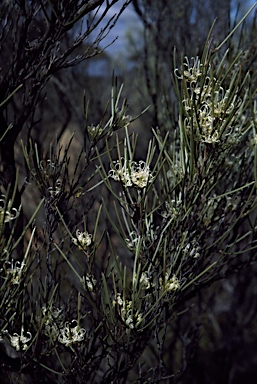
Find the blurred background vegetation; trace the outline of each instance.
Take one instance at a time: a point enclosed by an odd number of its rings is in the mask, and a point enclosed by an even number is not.
[[[77,156],[84,142],[85,127],[84,112],[85,103],[89,102],[87,117],[87,125],[96,124],[102,119],[111,90],[113,71],[118,78],[118,82],[124,84],[123,94],[129,101],[127,113],[132,116],[136,116],[149,106],[148,111],[131,123],[130,130],[140,133],[140,154],[136,153],[135,158],[145,158],[149,140],[152,136],[151,128],[157,128],[163,133],[173,130],[178,124],[178,105],[170,74],[175,70],[174,55],[179,63],[184,56],[191,57],[201,56],[207,36],[215,19],[215,23],[211,36],[211,45],[214,50],[251,6],[252,1],[222,0],[132,0],[129,6],[130,12],[134,14],[132,23],[127,29],[121,52],[115,49],[115,43],[91,58],[92,43],[91,36],[71,53],[70,61],[89,48],[88,58],[68,68],[64,67],[52,74],[50,79],[40,90],[33,113],[26,118],[14,144],[16,166],[19,170],[19,183],[21,190],[28,175],[28,168],[25,162],[20,140],[29,145],[30,139],[37,143],[38,153],[44,153],[45,149],[57,142],[64,147],[75,134],[71,144],[69,166],[72,172],[77,164]],[[214,284],[201,291],[189,302],[187,314],[182,317],[176,316],[171,326],[167,328],[163,346],[164,360],[167,367],[172,366],[171,372],[166,372],[167,376],[177,372],[174,382],[183,384],[191,383],[226,384],[255,383],[257,375],[257,267],[256,263],[250,263],[247,258],[238,271],[236,265],[225,271]],[[242,74],[251,73],[252,88],[257,89],[257,35],[256,14],[254,10],[238,30],[222,49],[229,49],[228,60],[234,57],[239,50],[243,52]],[[28,186],[21,197],[24,209],[24,218],[29,219],[40,201],[38,191]],[[7,112],[9,120],[18,119],[26,96],[20,90],[11,101]],[[4,76],[10,63],[10,53],[13,49],[11,40],[2,42],[0,60],[1,74]],[[103,190],[102,194],[80,197],[86,213],[94,206],[96,213],[102,198],[108,200],[107,192]],[[140,361],[145,371],[156,363],[156,346],[149,345],[143,356],[144,360]],[[71,45],[78,26],[74,25],[61,42],[65,50]],[[71,217],[67,215],[74,229],[77,225],[76,212]],[[94,220],[87,219],[87,226],[92,234]],[[127,382],[137,382],[136,373],[132,373]],[[99,43],[98,50],[105,47],[105,40]],[[108,250],[108,242],[102,241],[102,247]],[[117,36],[122,25],[116,24]],[[39,30],[41,21],[40,16],[36,22]],[[163,378],[161,382],[172,382]],[[179,363],[183,360],[182,369]],[[117,247],[121,246],[117,239]],[[111,236],[112,229],[108,228]]]

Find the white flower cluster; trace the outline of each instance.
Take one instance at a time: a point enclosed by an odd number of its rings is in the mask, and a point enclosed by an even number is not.
[[[57,179],[55,185],[53,187],[49,187],[48,190],[50,194],[50,196],[55,197],[59,195],[61,191],[61,187],[62,183],[60,179]]]
[[[152,283],[151,278],[150,278],[148,273],[146,272],[142,272],[141,276],[139,281],[145,289],[146,290],[151,289],[149,288],[156,286],[154,285],[156,284]]]
[[[119,124],[121,128],[125,128],[129,126],[131,122],[132,119],[130,115],[122,115],[121,119],[120,120]]]
[[[24,333],[24,329],[22,325],[21,330],[21,334],[15,333],[12,335],[9,334],[8,331],[6,332],[10,339],[11,346],[15,348],[17,352],[18,351],[22,350],[24,351],[28,349],[28,344],[31,339],[32,339],[32,335],[30,332]]]
[[[91,139],[95,139],[100,137],[103,132],[103,130],[99,124],[96,126],[95,127],[92,123],[91,125],[87,127],[87,130],[91,138]]]
[[[25,265],[24,261],[22,262],[12,260],[11,262],[7,262],[5,263],[10,264],[10,268],[7,269],[7,277],[11,276],[10,277],[10,280],[11,284],[17,285],[21,283],[20,282],[22,277],[22,275],[25,269]]]
[[[55,163],[50,159],[46,159],[48,160],[41,160],[39,164],[39,169],[44,173],[48,175],[48,174],[52,174],[55,170]]]
[[[58,338],[60,325],[61,325],[61,317],[62,309],[51,306],[48,310],[45,306],[42,307],[43,321],[44,326],[43,330],[44,334],[45,334],[50,337],[54,341]]]
[[[92,241],[92,235],[87,232],[88,231],[82,232],[78,230],[76,232],[76,238],[72,238],[72,242],[81,250],[86,250],[91,243]]]
[[[125,241],[128,249],[132,251],[136,248],[138,243],[139,243],[140,239],[140,238],[135,231],[132,231],[131,233],[130,231],[129,238],[126,238]]]
[[[173,199],[169,202],[165,201],[165,211],[162,211],[161,214],[164,219],[170,219],[174,221],[176,220],[179,214],[182,201],[180,200],[177,201]]]
[[[42,176],[45,180],[47,180],[51,179],[51,175],[52,177],[56,172],[56,167],[54,162],[50,159],[43,159],[45,160],[41,160],[38,165],[38,168],[39,169],[37,170],[33,169],[32,172],[33,176],[34,176],[36,181],[37,181],[38,173],[39,170]]]
[[[129,115],[125,115],[125,114],[124,103],[123,106],[121,109],[122,110],[116,109],[115,114],[111,119],[109,122],[112,127],[113,130],[121,129],[123,128],[127,128],[130,124],[132,120],[131,116]]]
[[[180,287],[180,283],[177,277],[174,275],[170,277],[167,271],[164,278],[164,280],[161,276],[159,279],[159,282],[161,289],[165,292],[175,291],[179,289]]]
[[[209,76],[210,68],[207,69],[207,74],[203,72],[203,66],[197,56],[196,58],[192,58],[192,65],[186,57],[185,60],[184,69],[182,75],[177,74],[178,69],[174,70],[177,77],[186,81],[187,85],[187,96],[183,101],[185,111],[187,114],[185,121],[187,131],[191,133],[192,127],[195,140],[210,144],[219,143],[224,130],[225,131],[224,121],[226,116],[230,115],[236,103],[241,103],[236,94],[231,99],[229,90],[225,91],[218,83],[216,78]],[[231,134],[231,128],[229,133],[227,129],[225,135],[227,136]]]
[[[132,301],[122,299],[121,294],[117,292],[116,298],[113,302],[114,307],[116,305],[118,306],[118,310],[121,317],[126,326],[130,329],[134,329],[135,328],[140,324],[142,320],[142,315],[138,312],[140,311],[134,311],[132,308]]]
[[[203,65],[202,65],[198,56],[197,57],[193,57],[192,60],[193,64],[191,64],[187,56],[186,56],[183,70],[183,74],[178,74],[178,69],[175,69],[175,75],[180,79],[184,79],[190,83],[196,83],[198,79],[202,74],[202,69]]]
[[[146,290],[150,289],[150,288],[155,285],[152,283],[150,278],[148,272],[142,272],[140,277],[139,282],[142,288],[144,288]],[[138,279],[138,275],[136,272],[133,277],[133,285],[135,286],[137,283]]]
[[[72,320],[71,323],[66,322],[63,328],[60,329],[60,332],[58,337],[58,341],[63,344],[67,347],[71,346],[72,344],[80,342],[84,340],[84,337],[86,333],[86,330],[78,325],[76,320]],[[74,326],[70,326],[73,322]]]
[[[53,307],[47,308],[44,306],[42,309],[42,316],[38,316],[38,320],[43,319],[43,333],[49,337],[54,341],[58,340],[59,342],[63,344],[67,347],[71,347],[73,344],[78,343],[84,340],[86,332],[85,328],[81,328],[76,319],[69,322],[63,323],[61,313],[62,315],[62,309],[57,308]],[[12,336],[7,330],[2,332],[9,337],[11,346],[15,348],[17,352],[18,351],[26,351],[29,347],[28,343],[32,340],[32,334],[29,332],[24,333],[24,328],[22,325],[21,330],[21,334],[15,333]]]
[[[109,172],[109,176],[116,181],[120,181],[127,187],[134,186],[139,188],[143,188],[153,181],[154,177],[152,175],[149,167],[144,161],[140,160],[139,162],[133,161],[128,161],[123,159],[120,161],[118,160],[113,162],[112,168]]]
[[[62,309],[53,307],[48,308],[48,310],[45,306],[42,308],[43,320],[43,326],[44,324],[43,332],[53,340],[53,341],[57,340],[61,343],[68,347],[72,346],[72,344],[77,343],[83,341],[86,333],[86,329],[79,327],[77,320],[72,320],[71,322],[67,322],[63,323],[61,313],[62,315]]]
[[[197,259],[201,256],[201,248],[198,243],[198,242],[194,240],[186,245],[182,251],[185,256],[188,257],[192,258]]]
[[[87,287],[87,289],[91,292],[93,291],[96,285],[97,281],[94,277],[95,276],[87,274],[82,280],[85,287]]]

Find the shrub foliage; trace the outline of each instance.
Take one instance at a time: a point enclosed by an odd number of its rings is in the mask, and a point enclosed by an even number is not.
[[[84,141],[74,163],[73,137],[65,147],[58,142],[43,150],[39,149],[36,140],[21,143],[28,176],[24,190],[33,190],[37,202],[35,212],[28,219],[18,237],[16,231],[22,209],[31,202],[23,200],[24,207],[13,204],[19,183],[4,189],[0,202],[0,243],[1,251],[0,326],[2,366],[6,382],[39,382],[80,383],[171,382],[184,372],[194,352],[197,331],[194,304],[197,297],[205,292],[212,283],[252,264],[256,260],[257,152],[256,85],[249,72],[243,70],[244,53],[238,53],[233,59],[224,48],[225,42],[216,49],[212,48],[209,36],[202,55],[183,59],[181,63],[175,58],[175,70],[172,78],[177,100],[177,126],[173,131],[154,128],[145,153],[139,147],[144,137],[133,133],[133,117],[129,116],[127,100],[122,101],[122,90],[114,79],[110,99],[101,119],[95,125],[89,124],[90,102],[84,102]],[[190,319],[187,337],[179,331],[186,323],[186,318]],[[23,254],[14,253],[22,243]]]

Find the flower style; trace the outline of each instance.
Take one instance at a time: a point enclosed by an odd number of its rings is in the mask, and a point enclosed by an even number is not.
[[[121,161],[118,160],[113,162],[112,168],[109,172],[109,176],[113,178],[116,181],[121,181],[124,185],[126,187],[134,186],[140,188],[144,188],[147,184],[152,182],[154,178],[151,173],[148,165],[144,161],[140,160],[139,162],[123,160],[123,165]]]
[[[16,219],[18,216],[19,212],[16,208],[12,208],[11,204],[12,204],[11,200],[10,199],[6,207],[6,197],[3,195],[1,195],[0,202],[0,229],[3,223],[11,222],[9,221]]]
[[[178,278],[174,275],[170,278],[168,273],[166,272],[164,279],[161,277],[159,278],[159,282],[162,290],[166,292],[175,291],[179,289],[180,288],[180,284]]]
[[[27,344],[32,338],[32,334],[29,332],[26,333],[27,336],[24,335],[24,329],[22,325],[21,331],[21,335],[19,335],[16,333],[15,332],[12,336],[8,334],[10,338],[10,342],[12,346],[16,349],[16,351],[24,350],[24,351],[28,349],[28,344]]]
[[[76,232],[76,238],[72,238],[72,242],[81,250],[86,250],[89,245],[91,244],[92,240],[92,235],[87,232],[88,231],[82,232],[78,230]]]
[[[72,328],[68,322],[65,323],[65,327],[60,330],[60,333],[58,337],[58,341],[63,344],[67,347],[71,346],[72,344],[80,342],[84,340],[84,337],[86,333],[86,330],[78,325],[76,320],[72,320],[71,324],[72,323],[73,323],[77,324],[73,327]]]

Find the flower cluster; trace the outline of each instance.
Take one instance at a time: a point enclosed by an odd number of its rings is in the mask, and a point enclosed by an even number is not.
[[[138,243],[139,243],[140,239],[140,238],[135,231],[132,231],[131,233],[130,231],[129,238],[126,238],[125,241],[128,249],[132,251],[136,248]]]
[[[159,278],[159,282],[161,289],[165,292],[175,291],[179,289],[180,287],[180,283],[177,277],[174,275],[170,277],[168,272],[166,272],[164,279],[161,277]]]
[[[95,276],[91,275],[87,274],[84,278],[83,276],[83,280],[82,280],[85,287],[91,292],[93,291],[96,285],[97,281],[94,277]]]
[[[150,279],[147,273],[145,272],[143,272],[140,278],[140,283],[144,286],[146,290],[151,288],[152,284],[151,285]]]
[[[111,168],[112,168],[109,172],[109,176],[115,180],[116,181],[121,181],[124,185],[126,187],[132,186],[132,181],[131,181],[129,169],[127,165],[127,161],[125,159],[124,161],[124,165],[118,160],[113,162],[113,166],[111,163]]]
[[[62,184],[60,179],[57,179],[55,185],[53,187],[49,187],[48,190],[50,194],[50,196],[55,197],[59,195],[61,191],[61,186]]]
[[[142,272],[141,276],[140,277],[139,282],[141,285],[145,290],[149,290],[150,288],[155,286],[154,282],[153,284],[150,277],[149,276],[148,272]],[[137,280],[137,274],[135,274],[134,279],[134,284]]]
[[[10,339],[11,346],[15,348],[17,352],[18,351],[22,350],[24,351],[28,349],[28,343],[32,338],[32,334],[29,332],[25,333],[27,334],[25,336],[23,325],[21,328],[21,333],[20,335],[16,333],[15,333],[12,335],[9,334],[8,331],[6,332],[8,335]]]
[[[142,160],[138,162],[125,160],[121,161],[118,160],[113,162],[112,168],[109,172],[109,176],[116,181],[120,181],[127,187],[134,186],[139,188],[143,188],[147,186],[147,184],[152,182],[154,178],[151,173],[149,166]]]
[[[241,101],[238,99],[236,92],[231,99],[230,90],[224,90],[220,85],[216,78],[210,75],[210,68],[204,68],[197,56],[196,58],[192,58],[193,63],[191,65],[187,57],[185,60],[184,69],[181,76],[177,74],[177,69],[174,71],[177,77],[186,81],[187,88],[186,97],[183,101],[184,108],[186,115],[185,123],[187,131],[189,132],[193,129],[194,138],[197,141],[210,144],[219,143],[224,132],[227,137],[231,132],[231,128],[229,128],[230,132],[225,129],[225,117],[231,114],[236,104],[239,105]]]
[[[200,257],[201,253],[201,248],[198,243],[197,241],[193,240],[193,241],[187,244],[184,248],[182,252],[183,252],[184,256],[192,258],[197,259]]]
[[[103,132],[103,130],[99,124],[96,126],[95,127],[92,123],[91,125],[87,127],[87,132],[88,130],[89,135],[91,138],[93,140],[100,137]]]
[[[164,219],[170,219],[174,221],[176,220],[179,214],[182,201],[180,200],[177,201],[173,199],[169,202],[166,201],[165,204],[165,211],[162,211],[161,214]]]
[[[86,330],[78,325],[76,320],[72,320],[71,323],[66,322],[63,328],[60,329],[60,332],[58,337],[58,341],[68,347],[75,343],[77,343],[83,341],[86,333]],[[73,322],[74,326],[70,326]]]
[[[121,128],[125,128],[129,126],[130,124],[132,119],[130,115],[122,115],[121,120],[120,118],[119,124]]]
[[[61,322],[61,317],[62,309],[54,307],[51,306],[51,307],[47,309],[44,305],[42,308],[42,312],[44,321],[44,327],[43,332],[53,340],[53,341],[57,340],[59,333],[59,329]]]
[[[45,306],[42,308],[43,322],[44,327],[42,331],[48,336],[54,341],[58,340],[61,343],[68,347],[75,343],[83,341],[86,333],[86,329],[79,327],[77,320],[73,320],[70,322],[63,322],[62,309],[53,307],[47,308]]]
[[[54,174],[56,169],[55,163],[50,159],[45,159],[47,160],[41,160],[39,164],[39,168],[42,173],[47,177],[45,178],[50,178],[50,176]],[[35,176],[37,175],[35,171]]]
[[[48,199],[50,196],[50,200],[54,200],[59,197],[62,191],[64,186],[63,182],[60,178],[60,166],[50,159],[44,159],[37,163],[36,168],[30,169],[35,183],[43,195]]]
[[[81,250],[86,250],[91,243],[92,241],[92,235],[87,232],[88,231],[82,232],[78,230],[76,232],[76,238],[72,238],[72,242]]]
[[[219,130],[215,129],[214,122],[215,122],[215,118],[211,112],[209,107],[207,104],[203,104],[199,109],[198,115],[194,114],[193,117],[193,126],[196,140],[199,141],[210,144],[218,143],[220,140],[220,134]],[[190,132],[191,125],[189,119],[186,119],[187,126],[187,130]]]
[[[190,62],[187,56],[186,56],[183,70],[183,74],[178,74],[178,69],[175,69],[175,75],[180,79],[184,79],[191,84],[194,83],[196,83],[198,79],[202,74],[202,68],[203,66],[198,56],[196,57],[192,57],[191,59],[193,62],[193,64],[190,64]]]
[[[147,184],[147,183],[151,183],[153,181],[153,177],[150,172],[149,166],[143,161],[139,161],[139,163],[133,162],[131,164],[131,180],[133,184],[134,185],[140,188],[144,188]]]
[[[7,269],[7,276],[11,278],[10,279],[11,284],[17,285],[21,283],[20,282],[22,277],[22,275],[25,269],[25,265],[24,261],[22,262],[16,261],[12,260],[10,263],[8,260],[7,264],[10,264],[10,268]]]
[[[133,329],[135,328],[141,323],[142,319],[142,315],[132,307],[132,301],[122,299],[121,294],[117,292],[116,298],[113,302],[114,307],[116,304],[118,308],[118,311],[122,319],[125,324],[129,329]]]
[[[117,109],[115,112],[114,118],[110,120],[111,125],[114,130],[125,128],[127,128],[130,124],[132,119],[130,115],[125,115],[125,113],[124,104],[122,109],[120,110]]]

